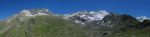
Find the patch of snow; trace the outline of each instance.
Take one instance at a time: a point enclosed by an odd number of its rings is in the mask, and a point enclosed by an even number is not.
[[[137,19],[141,22],[142,22],[146,19],[150,19],[150,18],[149,18],[145,16],[140,16],[142,17],[137,17]]]
[[[94,11],[90,11],[92,12],[88,12],[92,14],[97,13]]]
[[[41,13],[37,13],[37,15],[47,15],[49,14]]]
[[[79,23],[81,23],[77,20],[76,20],[73,22]]]
[[[86,23],[81,23],[82,25]]]
[[[92,16],[88,16],[88,15],[86,16],[90,20],[92,21],[92,20],[102,20],[105,16],[109,14],[108,12],[106,12],[105,10],[99,11],[99,12],[94,12],[94,11],[90,12]],[[83,15],[82,16],[83,16]],[[85,16],[85,15],[84,16]]]
[[[79,17],[85,17],[87,15],[82,15]]]
[[[33,15],[32,15],[30,11],[28,10],[24,10],[19,13],[25,14],[25,16],[35,16]]]

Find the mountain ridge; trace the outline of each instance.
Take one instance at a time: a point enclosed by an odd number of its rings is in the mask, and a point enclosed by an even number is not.
[[[145,31],[150,32],[146,30],[149,30],[150,25],[148,24],[150,24],[150,20],[145,20],[142,22],[140,21],[136,18],[130,15],[126,14],[118,14],[111,12],[111,13],[104,10],[94,11],[80,11],[74,14],[64,15],[56,15],[48,11],[48,9],[32,9],[30,10],[24,10],[17,14],[11,17],[2,24],[1,23],[0,21],[0,25],[3,26],[4,24],[4,27],[0,27],[1,31],[0,29],[0,37],[111,37],[109,36],[113,37],[117,37],[115,36],[113,35],[117,35],[120,33],[121,36],[122,34],[122,37],[131,37],[129,36],[133,37],[131,35],[127,35],[129,34],[127,33],[134,34],[134,32],[136,32],[140,33],[142,32],[138,30],[142,30]],[[143,32],[148,35],[140,35],[143,36],[149,36],[148,33]],[[134,35],[137,36],[141,34],[139,34]],[[120,36],[116,36],[118,37]],[[133,32],[130,32],[131,31]],[[124,36],[125,35],[127,36]]]

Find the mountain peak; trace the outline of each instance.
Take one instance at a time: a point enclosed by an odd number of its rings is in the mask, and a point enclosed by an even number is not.
[[[32,9],[30,10],[23,10],[19,13],[26,15],[24,16],[33,16],[34,17],[40,15],[48,15],[49,12],[48,9]]]
[[[76,13],[69,16],[70,17],[79,16],[79,17],[90,21],[95,20],[102,20],[105,16],[109,14],[108,12],[104,10],[94,11],[88,11],[90,12],[83,10],[85,11],[80,11]]]
[[[82,10],[84,11],[80,11],[78,12],[65,17],[65,19],[73,19],[71,20],[77,23],[85,24],[87,22],[98,20],[102,20],[105,16],[109,15],[109,12],[108,12],[104,10],[94,11],[90,11]]]

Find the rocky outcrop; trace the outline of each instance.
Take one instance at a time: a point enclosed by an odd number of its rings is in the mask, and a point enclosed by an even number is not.
[[[139,23],[138,27],[141,29],[143,28],[150,27],[150,20],[147,19],[146,18],[143,22]]]

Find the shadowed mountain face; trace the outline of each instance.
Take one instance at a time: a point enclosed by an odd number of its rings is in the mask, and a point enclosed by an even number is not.
[[[106,11],[102,10],[103,11],[90,11],[92,12],[84,11],[80,11],[74,14],[73,14],[66,16],[57,16],[53,14],[46,9],[32,9],[30,10],[24,10],[17,14],[11,17],[5,21],[0,22],[0,37],[137,37],[137,36],[141,37],[145,36],[143,37],[150,37],[149,35],[150,33],[149,34],[150,26],[150,21],[148,20],[144,20],[143,22],[137,21],[139,20],[131,16],[126,14],[120,15],[121,14],[110,13]]]

